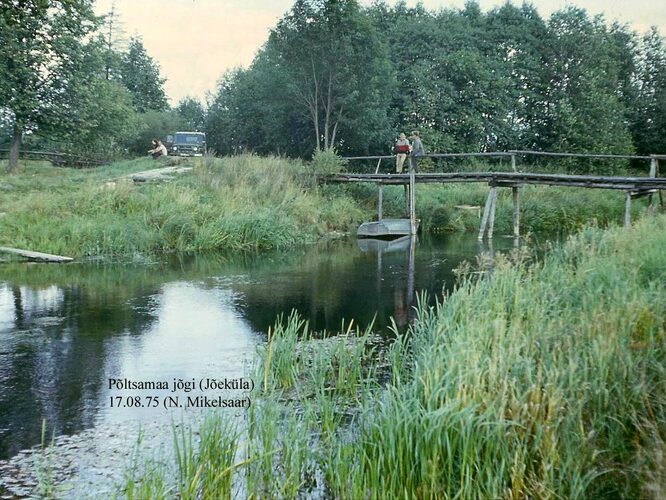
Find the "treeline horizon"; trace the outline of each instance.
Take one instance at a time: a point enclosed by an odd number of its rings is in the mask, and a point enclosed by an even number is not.
[[[389,154],[397,133],[418,130],[428,152],[470,152],[520,149],[575,152],[657,154],[666,152],[666,42],[655,27],[641,35],[624,25],[570,6],[544,19],[532,4],[508,4],[483,12],[475,1],[460,9],[429,10],[420,5],[410,9],[402,1],[393,6],[380,2],[364,8],[355,0],[297,0],[271,31],[249,67],[225,72],[205,104],[188,96],[172,107],[168,104],[158,66],[136,36],[124,47],[117,42],[113,13],[101,18],[92,13],[93,0],[53,0],[47,8],[39,3],[15,4],[0,15],[0,68],[0,144],[38,146],[109,158],[146,153],[150,139],[185,129],[206,131],[208,148],[222,155],[248,152],[310,158],[316,149],[334,148],[340,155]]]
[[[380,2],[364,9],[354,0],[297,0],[290,11],[280,20],[250,66],[225,74],[207,107],[206,128],[209,147],[224,155],[245,151],[307,157],[316,148],[334,147],[342,154],[389,154],[398,132],[419,131],[429,152],[468,152],[525,149],[552,151],[653,154],[666,152],[666,44],[655,27],[642,36],[619,22],[608,24],[602,16],[591,17],[584,9],[569,7],[556,12],[546,21],[529,2],[518,6],[508,3],[483,13],[475,1],[460,9],[429,10],[420,5],[410,9],[402,1],[392,7]]]

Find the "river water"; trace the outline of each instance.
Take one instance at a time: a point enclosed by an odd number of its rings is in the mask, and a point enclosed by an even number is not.
[[[295,310],[316,330],[338,331],[344,318],[364,328],[374,320],[373,331],[387,337],[392,320],[402,329],[413,317],[412,305],[418,293],[425,291],[433,300],[455,284],[455,270],[463,260],[474,262],[480,252],[489,253],[488,245],[480,246],[474,235],[463,234],[395,242],[341,241],[286,252],[257,255],[176,257],[166,263],[149,265],[39,264],[5,264],[0,270],[0,491],[19,494],[30,489],[11,489],[30,466],[20,463],[30,452],[24,451],[53,438],[62,446],[78,438],[86,444],[71,445],[78,455],[88,454],[90,465],[101,448],[107,450],[121,433],[132,441],[140,425],[148,429],[170,423],[174,412],[164,408],[140,408],[112,404],[119,391],[110,387],[109,379],[152,381],[196,380],[247,376],[247,367],[277,316]],[[509,251],[515,243],[509,238],[495,238],[493,252]],[[81,463],[63,475],[87,474]],[[118,459],[128,450],[115,450]]]

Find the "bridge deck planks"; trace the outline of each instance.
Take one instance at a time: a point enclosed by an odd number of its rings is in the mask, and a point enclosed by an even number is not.
[[[510,187],[523,184],[563,186],[598,189],[631,190],[666,189],[666,178],[572,175],[548,174],[509,172],[462,172],[458,173],[420,173],[414,175],[414,183],[451,183],[482,182],[501,187]],[[368,174],[342,173],[321,178],[323,183],[370,182],[380,184],[409,185],[409,174]]]

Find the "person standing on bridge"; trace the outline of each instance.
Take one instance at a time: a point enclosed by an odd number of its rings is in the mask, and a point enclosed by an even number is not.
[[[419,173],[418,162],[418,157],[425,155],[425,151],[421,142],[418,131],[412,131],[410,138],[412,141],[412,148],[410,158],[410,164],[411,168],[415,173]]]
[[[394,152],[396,155],[396,173],[402,173],[404,163],[411,148],[409,141],[404,133],[400,133],[398,139],[395,144],[394,148]]]

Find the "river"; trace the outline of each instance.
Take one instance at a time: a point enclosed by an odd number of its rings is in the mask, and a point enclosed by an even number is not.
[[[96,475],[93,465],[100,450],[116,447],[109,462],[117,461],[119,470],[125,464],[128,442],[135,440],[138,427],[160,429],[171,422],[173,412],[163,408],[141,408],[113,405],[113,397],[119,393],[110,387],[110,379],[142,381],[244,377],[259,344],[278,316],[296,310],[316,330],[339,331],[344,318],[365,329],[374,320],[373,329],[379,336],[390,337],[392,320],[401,329],[415,316],[412,307],[417,295],[426,291],[431,301],[455,285],[455,270],[463,260],[474,262],[479,254],[489,252],[488,244],[481,246],[473,234],[423,238],[414,244],[407,239],[396,243],[345,240],[282,252],[254,255],[173,257],[167,263],[134,265],[70,264],[4,264],[0,271],[0,490],[17,495],[29,492],[36,482],[29,471],[31,450],[45,439],[89,458],[62,472],[63,477]],[[499,237],[494,242],[493,252],[512,250],[513,239]],[[154,431],[157,442],[162,431]]]

